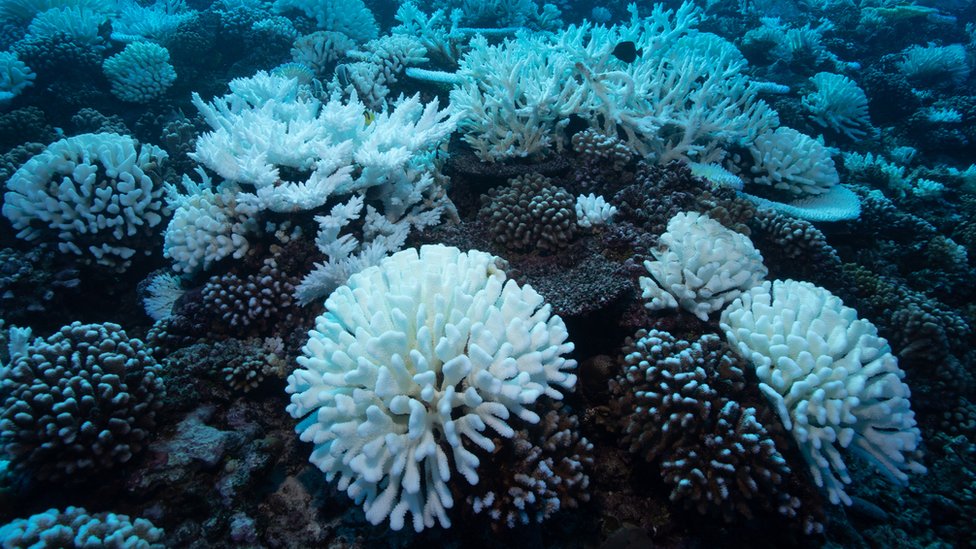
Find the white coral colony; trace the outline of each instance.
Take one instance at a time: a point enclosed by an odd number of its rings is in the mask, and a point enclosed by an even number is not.
[[[876,327],[867,320],[857,318],[857,313],[825,289],[806,282],[775,280],[744,293],[722,313],[721,325],[729,342],[753,363],[763,393],[777,411],[784,424],[792,433],[816,483],[826,491],[832,503],[852,503],[843,486],[852,481],[839,450],[847,449],[865,458],[890,479],[900,484],[908,483],[907,472],[924,472],[925,468],[913,458],[920,444],[920,435],[909,400],[910,390],[901,380],[904,376],[886,341],[878,336]]]
[[[667,231],[661,236],[659,248],[651,252],[656,260],[643,262],[651,277],[640,277],[640,284],[646,307],[652,310],[681,307],[705,321],[710,313],[720,310],[743,292],[759,284],[767,273],[761,254],[746,236],[726,228],[707,216],[694,212],[684,212],[676,215],[669,221]]]
[[[576,362],[563,356],[573,350],[562,318],[550,314],[550,307],[534,289],[506,280],[502,261],[490,254],[436,245],[401,251],[356,274],[326,299],[327,312],[319,317],[299,360],[300,367],[289,377],[287,390],[291,397],[288,413],[301,420],[297,427],[302,440],[316,445],[309,459],[365,509],[367,519],[375,525],[389,518],[391,528],[401,530],[408,510],[417,531],[434,526],[435,516],[443,528],[451,526],[446,510],[454,505],[448,481],[456,469],[471,485],[478,481],[478,459],[471,444],[490,452],[495,446],[484,432],[487,425],[500,435],[511,438],[510,413],[533,424],[540,420],[531,407],[542,395],[561,400],[561,391],[574,387]]]

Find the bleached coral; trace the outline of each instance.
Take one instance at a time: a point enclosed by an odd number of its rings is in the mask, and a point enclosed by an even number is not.
[[[606,135],[617,135],[619,128],[630,148],[662,164],[675,159],[692,159],[703,162],[721,160],[723,146],[752,141],[756,135],[778,124],[776,114],[758,98],[757,90],[742,71],[746,62],[733,45],[718,36],[695,29],[703,14],[689,2],[672,12],[657,4],[648,18],[640,18],[632,5],[630,23],[609,28],[589,25],[571,26],[560,34],[521,34],[498,45],[490,45],[483,36],[470,41],[471,50],[461,59],[459,73],[465,80],[451,92],[451,107],[462,114],[463,137],[483,160],[493,161],[516,156],[545,156],[568,146],[564,128],[575,114]],[[625,63],[611,54],[621,41],[633,41],[641,54],[633,63]]]
[[[361,49],[347,50],[346,55],[357,62],[337,67],[335,78],[329,84],[329,90],[340,90],[347,96],[355,94],[373,109],[378,110],[386,106],[390,87],[396,84],[408,66],[427,62],[426,49],[421,41],[414,37],[403,34],[395,34],[372,40],[363,45]]]
[[[341,32],[331,31],[317,31],[310,34],[299,36],[294,42],[291,52],[293,61],[306,65],[318,76],[324,76],[331,67],[350,50],[356,47],[356,42]]]
[[[911,46],[902,52],[903,58],[898,65],[899,70],[915,84],[930,87],[940,85],[960,85],[968,79],[970,71],[965,49],[962,44],[953,44],[946,46]]]
[[[405,35],[413,37],[419,40],[432,57],[443,63],[450,65],[456,64],[461,55],[462,45],[468,41],[469,35],[460,31],[457,27],[464,12],[453,11],[449,17],[444,10],[436,10],[429,15],[420,10],[417,6],[409,1],[405,1],[398,8],[394,18],[400,23],[391,29],[392,35]]]
[[[175,81],[177,77],[175,69],[169,62],[169,52],[166,48],[151,42],[135,42],[130,44],[121,52],[105,60],[103,64],[103,70],[111,85],[112,93],[121,100],[136,103],[146,103],[161,96]]]
[[[301,439],[316,445],[310,460],[354,500],[363,504],[367,520],[376,525],[388,519],[393,530],[402,529],[408,511],[417,532],[438,523],[450,527],[447,511],[454,503],[449,482],[456,471],[471,485],[478,483],[478,460],[473,447],[490,452],[495,445],[484,433],[486,426],[505,438],[515,434],[507,419],[512,415],[532,424],[541,420],[532,405],[542,396],[559,399],[576,384],[575,362],[562,356],[573,350],[564,323],[532,288],[507,281],[501,260],[481,251],[465,252],[440,245],[404,250],[355,275],[326,300],[326,313],[319,317],[286,388],[292,399],[287,411],[298,420]]]
[[[617,213],[617,208],[609,204],[603,196],[597,196],[592,193],[588,195],[581,195],[577,197],[575,207],[577,220],[577,224],[582,227],[587,228],[608,224],[612,221],[613,216]]]
[[[187,192],[183,194],[173,185],[167,185],[167,199],[170,206],[175,212],[164,233],[164,256],[172,259],[174,271],[191,274],[207,270],[214,263],[227,257],[242,258],[249,248],[247,236],[258,232],[256,210],[238,200],[240,189],[232,184],[224,184],[214,187],[202,168],[199,173],[203,182],[197,183],[184,174],[183,185]]]
[[[73,6],[69,7],[52,8],[39,14],[32,20],[28,29],[28,36],[33,40],[50,40],[60,36],[68,39],[75,44],[88,46],[94,49],[101,49],[103,41],[99,33],[99,27],[108,20],[106,13]]]
[[[843,157],[844,167],[851,178],[851,181],[883,188],[900,197],[904,195],[911,187],[905,167],[889,161],[880,154],[876,155],[870,152],[863,154],[852,152],[844,152]]]
[[[308,17],[315,20],[320,30],[340,32],[359,42],[363,42],[376,38],[379,32],[379,28],[372,13],[361,0],[275,0],[274,8],[282,13],[292,9],[300,10]]]
[[[146,287],[146,294],[143,298],[143,305],[146,312],[152,319],[157,321],[170,317],[175,302],[185,293],[179,277],[170,273],[158,273],[151,276]]]
[[[31,85],[36,77],[34,73],[27,65],[20,61],[15,53],[9,52],[0,52],[0,107],[1,107],[18,95],[27,87]]]
[[[765,283],[745,293],[722,313],[721,324],[729,342],[754,365],[761,389],[795,439],[816,483],[825,489],[832,503],[852,504],[843,485],[852,482],[840,450],[847,449],[865,459],[894,482],[907,484],[908,472],[924,472],[925,468],[915,460],[921,437],[909,401],[910,391],[901,380],[904,376],[886,341],[878,336],[876,327],[869,321],[857,318],[857,312],[827,290],[806,282],[776,280]]]
[[[714,186],[731,188],[737,190],[742,190],[744,183],[741,177],[720,165],[712,163],[705,164],[703,163],[691,162],[687,164],[691,172],[695,177],[699,177],[706,180]]]
[[[156,549],[163,548],[164,531],[143,518],[131,518],[127,515],[108,512],[91,514],[84,508],[68,506],[63,512],[54,508],[32,515],[25,519],[16,519],[0,527],[0,539],[4,540],[4,547],[90,547]]]
[[[121,271],[126,269],[139,248],[146,254],[152,253],[140,240],[153,236],[165,210],[162,199],[163,187],[159,170],[168,153],[152,145],[140,145],[130,137],[111,133],[79,135],[57,141],[29,160],[8,180],[2,211],[18,232],[17,237],[30,241],[48,237],[56,237],[59,250]]]
[[[119,5],[118,15],[112,18],[112,39],[123,42],[132,42],[146,40],[164,43],[172,38],[180,25],[196,17],[196,12],[188,9],[184,0],[156,0],[152,5],[144,6],[133,0],[123,0]]]
[[[710,313],[720,310],[743,292],[761,283],[767,272],[762,256],[747,236],[733,231],[704,215],[693,212],[685,212],[674,216],[668,223],[668,230],[660,238],[660,246],[652,252],[656,260],[643,262],[651,277],[640,277],[640,283],[647,308],[654,310],[680,307],[694,314],[702,320],[707,320]]]
[[[833,29],[833,23],[827,20],[821,20],[819,25],[813,26],[808,23],[801,27],[797,27],[784,23],[777,17],[760,17],[761,27],[748,31],[744,37],[744,43],[767,48],[773,59],[786,63],[817,65],[829,64],[838,69],[846,65],[824,45],[824,33]]]
[[[852,80],[842,75],[824,72],[819,72],[810,79],[816,89],[802,98],[802,104],[809,113],[812,121],[822,127],[831,129],[845,135],[854,141],[874,133],[876,129],[872,127],[868,111],[868,100],[863,90]]]
[[[362,229],[362,237],[358,239],[348,227],[361,217],[364,204],[362,196],[356,195],[347,201],[334,206],[328,215],[315,217],[320,226],[316,241],[317,248],[326,256],[326,261],[316,264],[314,269],[303,279],[296,289],[296,296],[303,305],[327,295],[346,282],[351,275],[364,269],[378,264],[391,253],[398,251],[403,247],[410,232],[437,223],[446,208],[445,203],[420,204],[411,211],[395,215],[381,215],[373,206],[367,206]]]
[[[750,150],[754,163],[751,170],[754,175],[752,182],[759,185],[765,185],[797,197],[824,194],[839,183],[839,176],[829,152],[822,143],[792,128],[781,127],[761,135],[752,143]]]
[[[556,5],[533,0],[437,0],[432,3],[434,7],[458,13],[461,19],[466,25],[490,28],[517,28],[528,27],[536,29],[553,30],[561,27],[560,10]]]
[[[945,186],[940,182],[924,178],[918,178],[911,190],[912,195],[919,198],[928,199],[935,199],[941,197],[945,191]]]
[[[345,102],[334,94],[325,104],[314,98],[294,80],[259,72],[255,77],[232,80],[231,93],[206,103],[195,93],[192,100],[213,130],[201,136],[191,156],[229,181],[254,188],[239,199],[262,209],[285,212],[311,209],[323,205],[332,195],[352,193],[370,188],[386,205],[406,209],[402,202],[417,197],[416,189],[433,164],[430,153],[454,130],[454,119],[434,101],[425,105],[415,96],[400,100],[388,110],[378,113],[370,123],[363,116],[366,107],[354,96]],[[298,180],[287,180],[283,172],[299,174]]]
[[[58,8],[73,8],[86,9],[101,13],[112,13],[116,8],[116,0],[4,0],[0,5],[0,21],[6,21],[12,23],[28,23],[37,15],[48,10]]]

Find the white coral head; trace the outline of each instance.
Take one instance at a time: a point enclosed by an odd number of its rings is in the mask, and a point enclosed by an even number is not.
[[[843,485],[852,482],[840,450],[847,449],[865,458],[892,481],[907,484],[907,472],[924,472],[925,468],[915,460],[921,437],[909,402],[910,390],[901,380],[904,376],[886,341],[878,336],[876,327],[867,320],[857,318],[857,313],[825,289],[806,282],[776,280],[762,284],[743,294],[722,313],[721,325],[731,345],[753,364],[763,393],[777,411],[784,424],[792,433],[816,483],[826,491],[832,503],[852,503]]]
[[[681,307],[705,321],[710,313],[720,310],[741,293],[760,283],[767,273],[761,254],[746,236],[731,230],[705,215],[694,212],[683,212],[674,216],[668,223],[668,229],[660,238],[660,248],[653,251],[655,260],[643,262],[651,277],[640,277],[640,283],[647,308],[654,310]]]
[[[287,391],[292,395],[288,413],[301,420],[297,428],[302,440],[315,444],[310,460],[353,499],[364,504],[367,519],[375,525],[389,518],[391,528],[401,530],[408,510],[417,531],[434,526],[435,517],[443,527],[451,526],[446,510],[454,505],[448,482],[454,469],[473,485],[478,481],[478,458],[472,445],[491,452],[495,445],[483,432],[487,426],[503,437],[513,436],[510,415],[531,423],[540,421],[532,406],[543,395],[556,399],[576,384],[575,361],[563,357],[573,349],[563,322],[532,288],[507,281],[499,259],[481,251],[464,251],[439,245],[401,251],[354,275],[326,299],[327,312],[319,317],[299,360],[300,367],[289,377]]]

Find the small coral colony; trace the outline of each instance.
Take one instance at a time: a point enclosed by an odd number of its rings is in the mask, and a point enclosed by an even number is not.
[[[3,191],[0,249],[0,542],[4,547],[649,546],[653,545],[947,547],[976,540],[976,299],[976,87],[969,71],[976,57],[976,8],[968,2],[860,0],[646,2],[543,0],[3,0],[0,4],[0,156]]]

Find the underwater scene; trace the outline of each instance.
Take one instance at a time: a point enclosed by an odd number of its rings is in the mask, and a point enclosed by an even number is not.
[[[709,0],[656,2],[549,0],[0,0],[0,548],[700,548],[717,547],[940,548],[976,546],[976,4],[962,0]]]

